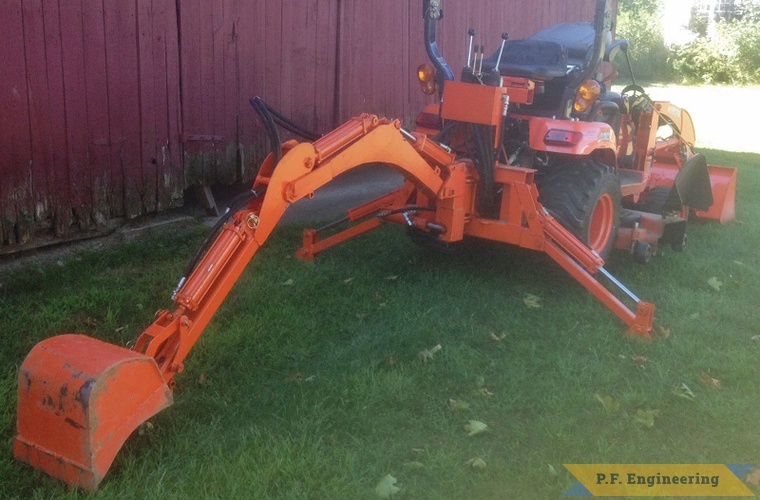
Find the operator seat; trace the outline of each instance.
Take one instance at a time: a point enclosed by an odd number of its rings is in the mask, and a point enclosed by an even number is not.
[[[537,116],[554,116],[561,113],[562,99],[566,89],[573,81],[576,74],[580,71],[593,49],[595,32],[592,24],[587,22],[561,23],[545,28],[525,39],[517,40],[509,40],[506,44],[498,70],[500,75],[532,79],[543,82],[543,93],[536,93],[533,104],[520,110],[525,113]],[[493,55],[483,61],[483,69],[487,72],[495,69],[499,54],[499,49]]]

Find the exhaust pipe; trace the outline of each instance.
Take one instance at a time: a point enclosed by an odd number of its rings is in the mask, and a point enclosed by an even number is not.
[[[435,0],[423,0],[424,35],[426,52],[430,60],[436,69],[436,83],[439,89],[443,89],[444,82],[447,80],[455,80],[453,72],[441,54],[438,47],[436,39],[436,29],[437,23],[443,16],[443,11],[439,1]]]

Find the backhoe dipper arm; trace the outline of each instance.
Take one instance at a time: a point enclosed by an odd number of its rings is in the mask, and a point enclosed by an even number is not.
[[[17,458],[66,482],[92,491],[96,489],[125,441],[138,426],[173,403],[174,374],[183,371],[183,361],[256,252],[269,236],[289,204],[307,196],[339,175],[365,163],[382,162],[393,166],[406,176],[413,188],[407,188],[406,199],[414,189],[433,199],[443,184],[441,168],[407,142],[398,121],[381,120],[372,115],[361,115],[313,143],[288,142],[283,145],[284,154],[276,166],[272,154],[263,164],[252,191],[255,199],[234,213],[174,296],[175,310],[159,312],[157,319],[139,337],[133,349],[128,349],[83,335],[65,334],[43,340],[33,348],[19,370],[17,425],[14,454]],[[404,199],[404,191],[400,190],[391,200]]]
[[[329,134],[312,143],[300,143],[290,142],[283,145],[285,154],[278,164],[274,165],[271,156],[264,164],[254,184],[254,191],[266,193],[249,204],[247,208],[236,212],[175,296],[175,311],[162,311],[156,321],[138,338],[134,349],[155,359],[167,383],[171,383],[175,373],[183,371],[183,361],[255,253],[264,243],[281,218],[289,204],[312,195],[314,191],[341,174],[366,163],[381,162],[395,167],[419,190],[434,198],[443,182],[438,171],[427,162],[402,135],[399,122],[380,119],[373,115],[363,115],[349,121]]]
[[[542,216],[531,169],[501,166],[496,180],[503,183],[503,220],[480,219],[474,215],[478,173],[470,160],[457,160],[451,152],[426,136],[403,131],[399,122],[362,114],[312,143],[288,142],[282,145],[283,156],[276,162],[272,154],[265,160],[255,181],[247,207],[233,212],[207,251],[174,294],[174,311],[161,311],[155,320],[139,337],[131,350],[82,335],[64,334],[41,341],[32,350],[19,370],[17,429],[13,455],[65,482],[95,491],[128,436],[142,423],[173,403],[174,375],[182,371],[184,360],[256,252],[263,245],[290,204],[308,196],[343,173],[366,163],[387,163],[405,176],[406,185],[351,212],[350,216],[363,217],[382,210],[384,220],[439,232],[443,241],[457,241],[470,234],[546,252],[637,332],[649,333],[653,308],[642,302],[634,314],[602,288],[591,275],[596,271],[603,272],[602,262],[548,216]],[[315,241],[299,255],[306,258],[323,249],[379,225],[377,217],[322,242]]]

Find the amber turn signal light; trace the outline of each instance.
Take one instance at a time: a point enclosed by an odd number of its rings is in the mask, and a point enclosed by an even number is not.
[[[436,89],[435,80],[435,70],[430,64],[426,63],[419,66],[417,70],[417,76],[422,90],[424,94],[430,95],[434,94]]]
[[[583,82],[580,86],[577,92],[574,104],[574,111],[582,113],[588,111],[598,97],[601,91],[600,83],[590,79]]]

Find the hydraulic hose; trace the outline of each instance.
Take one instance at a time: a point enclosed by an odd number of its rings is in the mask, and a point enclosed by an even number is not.
[[[266,104],[260,97],[256,96],[249,101],[260,118],[265,128],[271,144],[274,164],[278,164],[282,157],[281,141],[276,125],[278,124],[290,132],[312,141],[321,137],[321,135],[305,130]],[[218,235],[224,225],[233,214],[256,199],[264,195],[266,191],[266,185],[256,189],[251,189],[240,194],[231,200],[224,214],[220,217],[206,237],[194,256],[188,264],[173,294],[173,298],[181,288],[196,266]]]
[[[192,272],[193,272],[198,263],[216,238],[224,225],[236,212],[265,194],[266,190],[266,185],[256,189],[250,189],[238,195],[230,201],[228,207],[209,232],[191,260],[186,267],[173,293],[172,298],[174,298]]]
[[[276,123],[290,132],[310,141],[314,141],[322,137],[322,135],[305,129],[283,115],[267,104],[263,104],[273,117]]]
[[[261,98],[257,96],[250,100],[250,102],[262,121],[270,140],[275,166],[282,159],[282,153],[281,142],[278,131],[271,113]]]

